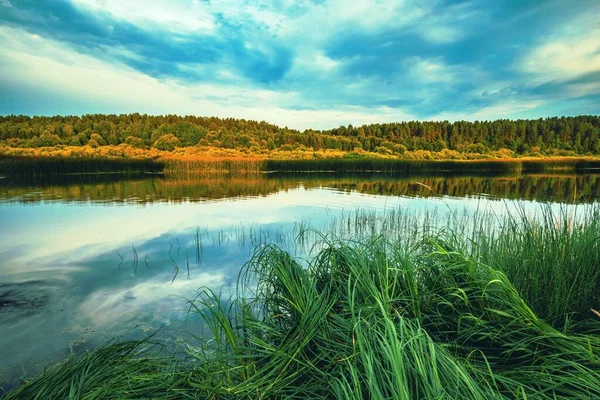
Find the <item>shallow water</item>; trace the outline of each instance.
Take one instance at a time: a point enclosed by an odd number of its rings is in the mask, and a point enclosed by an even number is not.
[[[199,287],[206,286],[226,294],[234,288],[239,270],[259,244],[274,243],[303,256],[309,246],[298,246],[293,238],[304,228],[310,227],[324,230],[360,209],[382,214],[387,210],[400,210],[407,215],[432,215],[441,222],[452,214],[469,215],[478,210],[502,215],[518,208],[535,213],[543,202],[553,203],[555,207],[587,207],[598,199],[600,194],[600,175],[511,176],[499,177],[415,177],[319,175],[312,174],[168,179],[158,176],[123,177],[115,176],[71,176],[53,180],[17,181],[8,178],[0,180],[0,330],[0,384],[8,388],[24,376],[31,376],[51,364],[117,335],[136,337],[161,329],[159,335],[185,338],[186,332],[199,330],[198,323],[188,317],[186,299],[193,298]]]

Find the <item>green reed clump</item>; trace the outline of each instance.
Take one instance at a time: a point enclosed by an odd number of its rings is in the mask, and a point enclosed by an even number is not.
[[[25,382],[14,390],[9,392],[2,398],[8,400],[16,399],[39,400],[70,399],[183,399],[187,387],[184,376],[174,358],[166,356],[158,356],[153,345],[144,340],[140,341],[115,342],[78,356],[73,356],[64,362],[47,370],[34,378]]]
[[[264,168],[269,171],[307,172],[332,171],[350,173],[364,173],[377,172],[414,175],[435,173],[439,175],[447,174],[456,176],[475,173],[481,176],[492,175],[499,175],[520,172],[522,167],[520,161],[488,160],[455,161],[451,160],[438,161],[406,160],[375,158],[327,158],[323,159],[295,160],[266,160]]]
[[[515,286],[519,293],[539,316],[556,326],[568,328],[570,321],[580,321],[594,315],[591,309],[600,309],[600,218],[600,208],[596,207],[587,210],[574,208],[570,210],[566,208],[556,211],[546,206],[539,217],[529,217],[522,211],[516,216],[503,219],[496,234],[489,236],[483,233],[478,234],[473,241],[477,244],[475,249],[482,261],[504,272]]]
[[[90,157],[44,157],[22,156],[0,156],[0,174],[18,177],[53,176],[67,174],[87,174],[110,173],[137,174],[149,172],[161,172],[164,166],[159,162],[149,159],[137,159]]]
[[[170,177],[193,177],[211,175],[211,176],[228,175],[246,175],[259,174],[264,169],[264,161],[259,159],[246,159],[242,158],[236,159],[228,159],[194,158],[186,159],[166,158],[161,161],[164,163],[164,174]]]
[[[562,330],[579,330],[583,321],[586,329],[600,329],[600,325],[588,326],[589,319],[597,317],[592,309],[600,312],[600,208],[596,205],[589,207],[573,207],[544,205],[531,215],[520,207],[504,216],[482,211],[455,213],[443,218],[434,211],[416,215],[397,210],[390,210],[384,213],[359,210],[332,220],[326,231],[330,234],[345,237],[367,238],[374,235],[383,235],[401,246],[415,246],[441,230],[452,233],[448,238],[456,246],[462,248],[465,254],[495,268],[506,274],[521,296],[534,312],[553,326]]]
[[[380,238],[355,243],[329,243],[306,267],[276,247],[268,246],[258,252],[245,268],[240,281],[240,300],[224,303],[210,291],[203,291],[192,304],[192,310],[200,314],[211,329],[211,342],[188,349],[204,367],[190,375],[190,384],[206,396],[217,398],[459,398],[520,398],[541,399],[564,398],[591,398],[600,396],[600,337],[562,334],[534,313],[502,272],[467,257],[449,245],[450,240],[425,241],[413,248],[398,247]]]
[[[540,159],[521,160],[523,172],[528,173],[536,173],[543,172],[560,171],[583,172],[600,168],[600,161],[591,159],[561,158],[548,160]]]

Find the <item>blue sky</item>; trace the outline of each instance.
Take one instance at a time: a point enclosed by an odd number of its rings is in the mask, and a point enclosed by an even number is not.
[[[0,0],[0,114],[62,114],[111,113],[186,114],[256,119],[296,128],[328,128],[341,125],[410,120],[479,120],[505,118],[534,118],[558,115],[599,114],[600,101],[600,0],[417,1],[361,0],[334,1],[320,0],[252,0],[246,1],[170,0]]]

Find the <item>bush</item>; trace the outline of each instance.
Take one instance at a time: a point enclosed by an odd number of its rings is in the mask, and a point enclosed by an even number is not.
[[[375,146],[375,151],[380,154],[386,155],[390,155],[393,154],[392,150],[389,149],[389,148],[381,146],[377,146],[376,148]]]
[[[125,139],[125,143],[130,146],[137,148],[143,148],[144,146],[144,141],[140,138],[135,137],[131,136],[129,136]]]
[[[172,151],[176,148],[181,146],[179,139],[172,134],[168,134],[163,136],[162,136],[156,140],[153,147],[159,150],[168,151]]]
[[[101,135],[94,133],[90,135],[90,139],[96,141],[98,144],[103,146],[107,144],[106,140],[101,136]]]
[[[485,147],[482,143],[474,143],[467,146],[466,147],[466,151],[472,153],[484,154],[487,151]]]

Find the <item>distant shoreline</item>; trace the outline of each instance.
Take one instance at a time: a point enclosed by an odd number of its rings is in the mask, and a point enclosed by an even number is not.
[[[406,174],[429,172],[446,172],[499,174],[514,173],[559,172],[586,172],[600,170],[600,157],[586,156],[565,157],[553,156],[504,157],[481,154],[469,154],[469,158],[444,158],[445,152],[427,154],[428,158],[410,158],[415,155],[411,153],[393,157],[364,152],[316,152],[306,153],[274,151],[266,154],[248,154],[235,150],[196,147],[192,149],[182,148],[170,152],[153,149],[133,149],[124,145],[93,148],[88,146],[77,147],[69,146],[32,149],[0,147],[0,175],[46,175],[116,173],[164,173],[170,175],[192,175],[217,172],[226,173],[305,172],[391,173]],[[422,156],[422,151],[416,151],[416,155]]]

